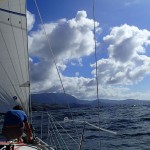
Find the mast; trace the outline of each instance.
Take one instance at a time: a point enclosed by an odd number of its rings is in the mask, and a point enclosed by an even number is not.
[[[30,122],[32,124],[32,103],[31,103],[31,91],[30,90],[31,88],[30,88],[30,82],[29,82],[28,88],[29,87],[29,101],[28,101],[28,105],[29,105],[29,117],[30,117]],[[28,72],[30,72],[30,63],[29,63],[29,49],[28,49],[28,39],[27,39],[27,43],[26,44],[27,44],[27,54],[28,54]],[[27,15],[27,2],[25,3],[25,11]],[[27,16],[26,16],[26,27],[27,27]],[[28,35],[28,30],[26,30],[26,33]],[[30,80],[30,75],[29,75],[29,81],[32,81]],[[29,74],[29,73],[28,73]]]

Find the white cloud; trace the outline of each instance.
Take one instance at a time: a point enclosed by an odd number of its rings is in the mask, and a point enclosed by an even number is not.
[[[109,56],[107,59],[102,59],[98,61],[99,90],[99,94],[100,98],[118,99],[131,98],[140,98],[141,94],[140,92],[132,93],[128,88],[122,85],[130,85],[134,83],[137,83],[143,79],[145,74],[149,74],[150,58],[145,55],[146,51],[146,47],[150,44],[149,38],[150,36],[150,32],[146,30],[141,30],[134,26],[130,26],[125,24],[119,27],[112,27],[110,34],[104,37],[104,42],[107,43]],[[50,40],[50,44],[56,59],[61,78],[63,82],[64,87],[67,93],[75,96],[81,99],[96,99],[96,82],[95,78],[91,78],[79,77],[80,73],[78,72],[75,73],[75,77],[68,77],[62,75],[63,71],[67,68],[68,63],[73,65],[77,65],[82,66],[82,57],[89,56],[94,52],[93,20],[87,18],[86,11],[79,11],[75,18],[69,20],[65,19],[61,19],[56,22],[50,23],[45,24],[47,35]],[[32,87],[32,92],[63,92],[55,66],[48,45],[48,43],[43,32],[42,27],[41,27],[36,31],[32,32],[29,36],[29,44],[31,60],[30,63],[31,71]],[[97,21],[96,25],[97,33],[101,30]],[[39,63],[34,63],[34,57],[39,59]],[[146,96],[143,94],[141,99],[149,95],[148,90]],[[91,74],[95,75],[95,70],[93,70]],[[95,68],[95,64],[92,64],[91,67]],[[34,21],[32,21],[30,29],[31,29]]]
[[[79,59],[71,60],[71,65],[74,66],[83,66],[82,62],[82,58],[77,58]]]
[[[109,53],[109,57],[111,57],[117,61],[122,62],[126,62],[140,54],[144,54],[145,52],[145,47],[143,47],[149,43],[150,32],[146,30],[140,30],[136,27],[134,26],[130,26],[125,24],[119,27],[114,27],[111,32],[109,36],[104,37],[104,41],[108,43],[109,45],[108,49]]]
[[[66,68],[68,63],[80,66],[82,66],[82,57],[88,56],[94,53],[94,43],[93,24],[93,20],[87,18],[86,12],[84,11],[78,11],[76,17],[74,18],[69,20],[65,19],[61,19],[56,22],[50,23],[45,24],[44,26],[48,37],[50,41],[50,45],[55,57],[61,77],[63,78],[62,74],[61,74]],[[62,87],[58,88],[57,81],[60,87],[59,79],[57,74],[56,71],[51,53],[49,49],[49,45],[44,34],[42,26],[40,26],[40,28],[36,31],[32,32],[29,36],[29,44],[30,56],[31,56],[33,60],[30,64],[31,68],[32,90],[35,92],[47,90],[50,90],[50,86],[57,87],[59,91]],[[101,29],[99,28],[99,24],[97,21],[96,24],[97,34]],[[34,64],[34,57],[35,57],[39,59],[39,63]],[[52,88],[55,89],[57,88]]]
[[[93,31],[93,20],[88,19],[85,14],[87,13],[84,11],[80,11],[82,12],[78,12],[76,17],[70,20],[62,19],[59,20],[55,23],[53,23],[45,24],[45,28],[47,33],[48,38],[50,39],[50,43],[51,47],[54,52],[56,57],[59,62],[63,60],[62,59],[63,57],[65,61],[68,60],[75,59],[79,58],[83,56],[87,56],[93,53],[94,48]],[[48,50],[48,44],[47,42],[44,34],[42,28],[39,29],[39,30],[31,34],[30,37],[32,41],[32,43],[30,43],[30,52],[37,55],[41,57],[47,58]],[[99,24],[97,23],[96,28]]]
[[[150,57],[146,56],[146,46],[149,44],[150,40],[149,41],[150,36],[150,32],[146,30],[141,30],[134,26],[130,26],[125,24],[126,25],[122,25],[119,27],[115,27],[111,29],[110,35],[108,35],[103,38],[104,40],[108,45],[108,51],[109,55],[108,59],[103,59],[98,61],[98,73],[100,82],[104,84],[122,84],[126,85],[136,83],[140,81],[144,78],[145,75],[150,73],[149,69],[150,63]],[[95,74],[95,71],[93,70],[92,74]],[[93,67],[96,65],[94,64],[91,66]]]
[[[31,29],[32,29],[35,22],[35,16],[28,11],[27,12],[27,28],[29,32]]]

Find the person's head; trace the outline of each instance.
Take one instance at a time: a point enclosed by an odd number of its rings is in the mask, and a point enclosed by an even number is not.
[[[23,110],[22,106],[18,105],[17,105],[13,107],[13,110]]]

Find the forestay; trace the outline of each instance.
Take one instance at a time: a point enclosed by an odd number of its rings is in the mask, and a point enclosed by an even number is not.
[[[28,59],[27,38],[27,33],[26,12],[26,0],[0,0],[0,106],[0,111],[4,112],[11,108],[18,103],[18,104],[22,105],[26,112],[28,113],[29,97],[29,80]]]

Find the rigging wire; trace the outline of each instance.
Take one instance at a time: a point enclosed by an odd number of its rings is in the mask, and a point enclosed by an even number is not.
[[[57,71],[59,78],[59,79],[61,83],[61,85],[63,89],[64,93],[66,93],[63,83],[61,77],[58,67],[56,61],[54,54],[51,47],[50,41],[48,37],[45,29],[43,20],[38,6],[36,0],[34,0],[38,13],[38,14],[40,18],[40,22],[41,20],[43,30],[46,37],[47,42],[48,40],[48,45],[52,55],[54,64],[55,64],[55,67]]]
[[[49,126],[49,128],[48,128],[48,135],[50,138],[51,139],[51,145],[55,147],[58,147],[56,146],[56,143],[54,139],[54,137],[52,132],[53,132],[53,128],[51,124],[51,120],[50,120],[50,117],[48,117],[48,126]],[[52,131],[50,130],[50,127],[52,128]],[[50,126],[51,125],[51,126]]]
[[[59,123],[57,121],[52,115],[53,114],[47,114],[52,118],[53,118],[54,121],[62,128],[65,133],[66,131],[66,133],[73,141],[74,142],[75,142],[78,147],[78,144],[76,140],[71,136],[63,126]]]
[[[50,116],[50,120],[51,126],[53,130],[53,136],[55,139],[55,141],[57,141],[56,147],[57,145],[58,143],[59,148],[62,149],[60,144],[60,140],[58,134],[57,129],[54,122],[53,121],[51,117]]]
[[[95,71],[96,69],[95,75],[96,73],[95,77],[96,83],[96,96],[98,104],[98,123],[100,128],[100,104],[99,93],[99,89],[98,74],[98,68],[97,59],[98,61],[97,57],[97,53],[96,38],[96,32],[95,17],[95,4],[94,0],[92,0],[92,10],[93,22],[94,30],[93,28],[94,38],[94,46],[95,56],[94,54],[95,60],[95,69],[96,67]],[[83,131],[82,134],[80,143],[79,148],[78,150],[80,150],[82,145],[83,137],[84,133],[85,123],[89,124],[89,123],[84,121]],[[100,134],[101,136],[101,132],[99,129],[99,140],[100,138],[99,145],[99,149],[101,150],[101,141]]]
[[[43,132],[43,112],[42,110],[41,119],[41,138],[42,140]]]
[[[64,141],[64,140],[61,135],[57,127],[55,122],[54,121],[53,117],[51,117],[51,119],[52,121],[57,134],[57,136],[60,138],[58,138],[60,143],[62,146],[60,147],[63,147],[63,150],[66,150],[64,149],[69,150],[68,147]]]
[[[48,119],[48,126],[47,130],[48,130],[47,143],[49,143],[49,145],[53,145],[53,141],[52,136],[50,129],[50,124],[49,123],[50,121],[49,116]],[[48,116],[48,112],[47,111],[47,116]]]
[[[85,126],[85,122],[84,120],[84,125],[83,126],[81,138],[78,150],[81,150],[82,146],[82,143],[84,139]]]
[[[55,65],[55,67],[57,71],[58,76],[63,90],[64,94],[66,94],[66,92],[63,84],[59,70],[57,65],[55,57],[53,51],[51,47],[50,41],[48,37],[45,29],[44,24],[40,11],[37,3],[36,0],[34,0],[34,1],[38,14],[39,15],[43,30],[46,37],[47,42],[48,42],[49,49],[52,55],[53,61]],[[73,121],[73,116],[69,103],[67,102],[68,107],[70,111],[72,119]],[[79,136],[76,125],[74,123],[76,131],[76,133],[79,140]]]
[[[98,122],[99,126],[100,126],[100,104],[99,93],[99,89],[98,74],[98,68],[97,59],[98,61],[97,57],[97,53],[96,40],[96,33],[95,18],[95,1],[93,0],[92,1],[93,10],[92,8],[93,12],[93,16],[94,30],[94,34],[95,48],[95,56],[96,70],[96,78],[95,76],[96,82],[96,88],[97,86],[96,91],[97,95],[98,107],[98,120],[99,118]],[[99,144],[100,150],[101,148],[101,139],[100,139]],[[99,138],[100,138],[101,132],[99,129]]]
[[[55,147],[57,147],[57,143],[58,141],[56,137],[54,128],[52,124],[51,119],[52,118],[48,117],[49,122],[48,123],[50,124],[52,137],[53,143]]]

